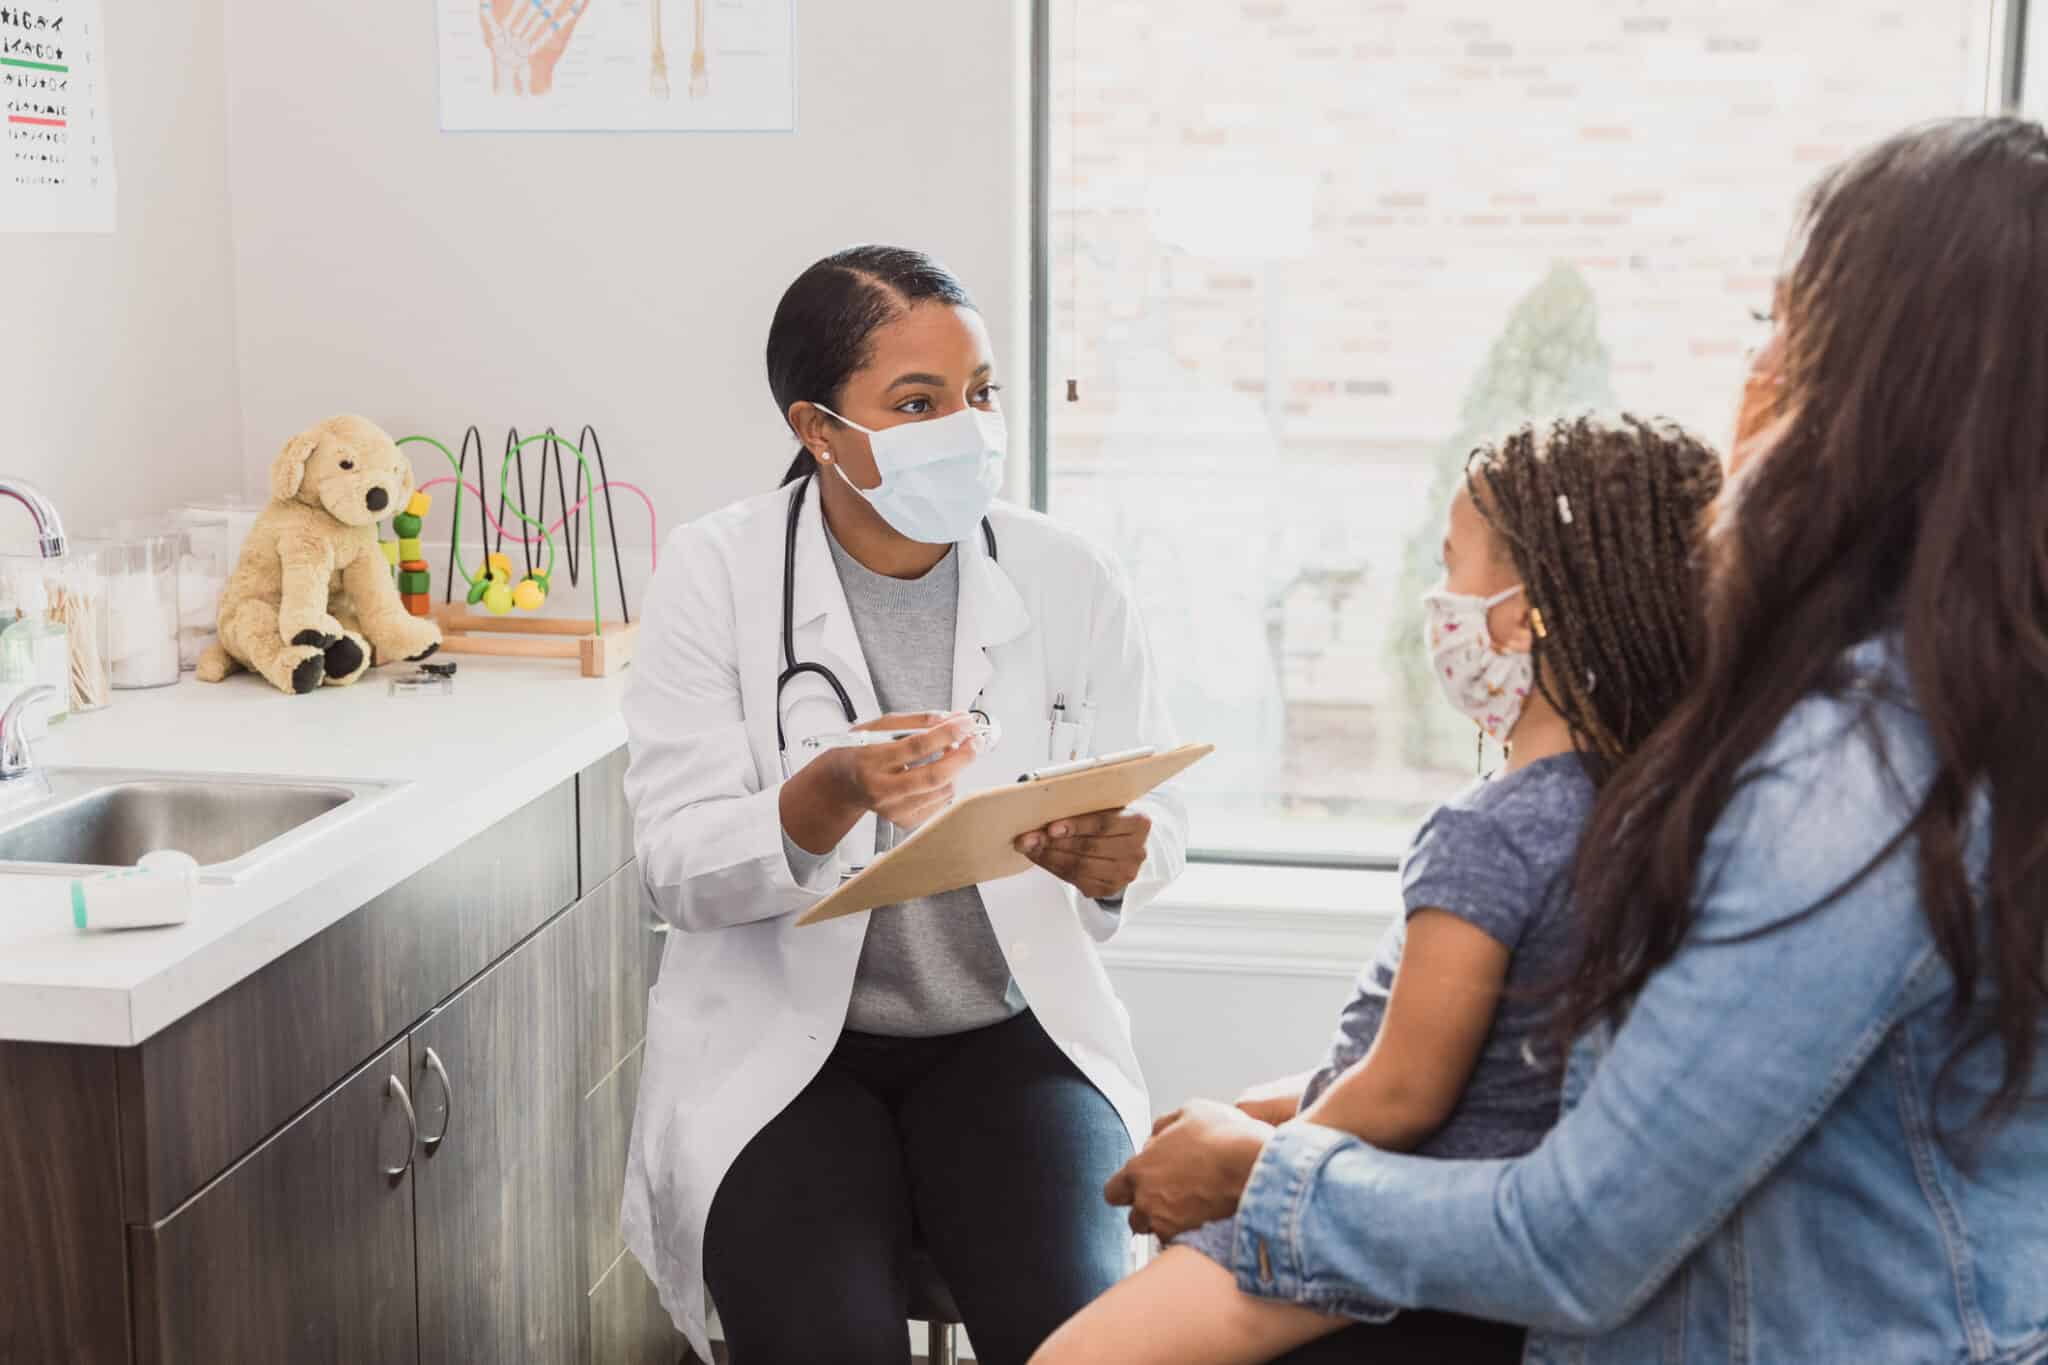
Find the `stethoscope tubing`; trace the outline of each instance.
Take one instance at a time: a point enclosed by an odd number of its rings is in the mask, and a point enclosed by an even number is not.
[[[788,769],[788,749],[782,716],[781,699],[786,686],[796,678],[808,674],[819,676],[831,687],[848,725],[856,723],[857,712],[845,687],[829,667],[821,663],[796,661],[794,646],[794,573],[798,528],[807,491],[815,475],[807,474],[798,482],[790,500],[786,523],[781,630],[784,667],[778,678],[775,699],[778,751],[786,776]],[[980,523],[989,560],[998,561],[997,541],[990,521],[985,516]]]

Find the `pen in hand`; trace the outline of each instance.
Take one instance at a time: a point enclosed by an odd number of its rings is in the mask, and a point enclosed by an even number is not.
[[[918,729],[898,729],[894,730],[851,730],[810,736],[801,741],[803,747],[813,752],[845,748],[860,748],[895,743],[925,732]],[[995,747],[1001,736],[1000,726],[992,717],[980,712],[973,712],[974,721],[971,732],[984,752]]]

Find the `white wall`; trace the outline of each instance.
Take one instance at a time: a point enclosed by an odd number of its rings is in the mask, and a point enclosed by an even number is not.
[[[41,482],[78,526],[237,486],[260,490],[264,465],[289,433],[331,410],[360,409],[397,431],[431,431],[452,442],[469,422],[485,423],[494,452],[505,427],[598,426],[615,472],[646,484],[670,525],[772,483],[791,448],[766,392],[760,352],[775,298],[803,264],[851,240],[892,239],[929,248],[949,261],[981,299],[1012,382],[1013,474],[1023,471],[1026,313],[1025,7],[1020,0],[799,0],[799,131],[793,136],[440,134],[437,127],[431,10],[407,0],[321,6],[263,0],[159,0],[109,11],[120,230],[114,237],[0,237],[0,287],[13,305],[0,344],[0,470]],[[1314,1061],[1367,939],[1320,939],[1291,920],[1269,932],[1307,945],[1295,965],[1245,967],[1231,943],[1189,954],[1201,925],[1161,920],[1157,933],[1127,932],[1109,954],[1159,1109],[1196,1094],[1226,1097],[1243,1084]],[[621,538],[644,545],[644,522],[622,504]],[[27,538],[25,524],[0,523],[0,544]],[[637,588],[645,565],[628,554],[628,577]]]
[[[452,445],[469,422],[483,425],[495,464],[505,428],[598,428],[612,472],[654,493],[665,528],[775,483],[793,450],[766,389],[761,348],[778,295],[811,260],[855,240],[892,240],[932,250],[961,274],[987,314],[1020,409],[1025,382],[1025,6],[1006,0],[798,0],[799,110],[795,135],[444,134],[438,130],[432,10],[414,0],[370,0],[328,5],[229,0],[228,95],[244,420],[254,470],[297,428],[334,410],[360,410],[396,433],[431,432]],[[645,544],[645,521],[621,510],[621,539]],[[441,535],[445,503],[437,505],[429,536]]]
[[[242,477],[234,353],[221,32],[222,0],[153,0],[107,6],[107,67],[117,193],[115,234],[0,234],[0,296],[6,303],[0,331],[0,474],[27,478],[52,496],[74,535],[116,518],[151,512],[182,499],[236,489]],[[0,544],[28,544],[31,524],[12,504],[0,511]]]

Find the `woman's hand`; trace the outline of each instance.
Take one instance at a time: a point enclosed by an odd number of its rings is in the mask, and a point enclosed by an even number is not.
[[[1105,1185],[1105,1199],[1113,1205],[1130,1207],[1129,1225],[1134,1233],[1170,1239],[1209,1222],[1234,1215],[1251,1172],[1273,1128],[1228,1105],[1213,1100],[1196,1100],[1155,1122],[1152,1140]]]
[[[816,855],[829,852],[863,816],[871,812],[906,830],[916,828],[953,799],[955,779],[980,753],[971,716],[934,713],[884,715],[854,729],[872,731],[916,729],[921,732],[890,744],[828,750],[783,784],[779,805],[783,828],[797,845]]]
[[[1097,901],[1120,897],[1137,876],[1145,860],[1151,822],[1147,815],[1129,810],[1096,812],[1058,821],[1018,837],[1014,847],[1038,865]]]

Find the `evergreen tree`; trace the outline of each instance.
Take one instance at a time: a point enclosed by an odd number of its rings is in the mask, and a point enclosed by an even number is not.
[[[1419,765],[1460,766],[1471,761],[1474,727],[1443,704],[1421,649],[1422,623],[1419,598],[1439,578],[1443,511],[1461,480],[1470,451],[1525,421],[1611,405],[1610,357],[1598,334],[1597,302],[1590,287],[1575,266],[1559,261],[1514,307],[1463,398],[1458,430],[1436,453],[1426,504],[1405,549],[1390,638],[1394,665],[1402,681],[1403,712],[1401,730],[1404,758]]]

